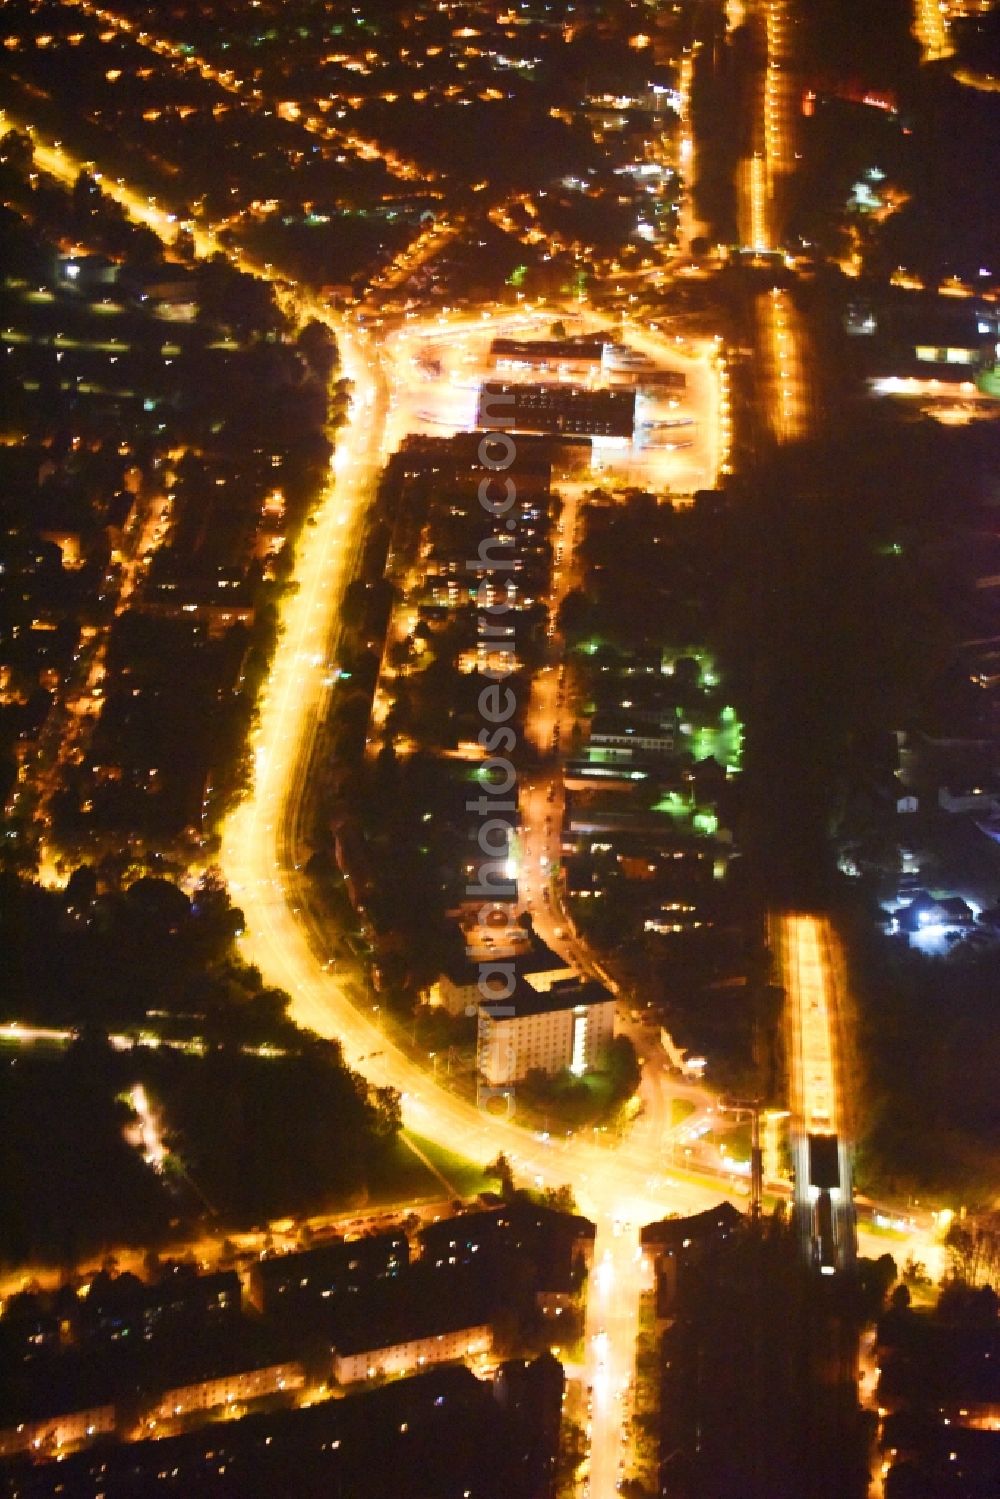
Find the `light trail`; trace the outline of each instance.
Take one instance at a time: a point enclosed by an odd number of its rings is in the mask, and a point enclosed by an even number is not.
[[[766,49],[753,128],[754,155],[741,162],[737,178],[740,233],[744,249],[754,256],[774,256],[781,248],[781,183],[795,168],[795,78],[789,0],[763,0],[755,15]],[[757,345],[760,360],[759,381],[767,423],[778,442],[800,441],[809,435],[813,424],[813,392],[807,373],[802,319],[786,290],[775,286],[769,295],[757,298]]]

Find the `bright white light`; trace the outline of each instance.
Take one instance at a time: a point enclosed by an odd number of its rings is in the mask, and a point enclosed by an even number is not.
[[[587,1020],[586,1012],[573,1014],[573,1032],[572,1059],[570,1069],[574,1075],[582,1075],[585,1070]]]
[[[145,1161],[157,1171],[163,1170],[167,1152],[161,1137],[159,1122],[151,1107],[144,1086],[137,1082],[130,1091],[129,1099],[138,1121],[126,1129],[126,1140],[141,1150]]]

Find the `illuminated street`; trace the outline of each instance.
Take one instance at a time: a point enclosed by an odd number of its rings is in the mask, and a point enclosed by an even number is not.
[[[221,861],[236,900],[246,915],[245,955],[291,995],[297,1022],[342,1042],[347,1059],[375,1084],[396,1086],[402,1094],[405,1121],[422,1135],[448,1142],[461,1140],[464,1154],[484,1164],[505,1151],[522,1181],[543,1185],[571,1183],[581,1208],[599,1224],[594,1294],[589,1301],[587,1355],[594,1400],[590,1458],[593,1499],[609,1499],[628,1448],[622,1441],[622,1415],[629,1397],[641,1269],[636,1257],[638,1227],[667,1213],[696,1213],[728,1194],[724,1180],[665,1165],[665,1142],[647,1124],[621,1149],[584,1140],[544,1141],[465,1102],[437,1085],[386,1036],[359,983],[330,973],[328,920],[297,870],[302,858],[301,810],[311,758],[331,685],[329,662],[337,636],[339,600],[356,564],[361,531],[379,467],[406,430],[451,432],[472,424],[472,376],[489,340],[503,329],[545,329],[550,314],[540,309],[494,316],[476,313],[403,325],[383,348],[346,318],[334,317],[319,302],[305,305],[336,328],[344,372],[354,387],[349,422],[339,435],[329,484],[297,551],[294,591],[284,607],[279,645],[264,698],[255,743],[254,793],[233,814],[225,829]],[[700,357],[681,351],[682,364],[702,381],[703,468],[685,474],[686,483],[709,483],[723,449],[713,349]],[[161,233],[169,233],[170,217],[118,186],[118,201]],[[643,354],[676,358],[669,341],[629,323],[626,336]],[[412,373],[429,349],[442,361],[442,375],[415,381]],[[52,152],[51,163],[68,180],[77,166],[65,152]],[[926,1259],[928,1228],[913,1239]],[[739,1203],[747,1190],[742,1181],[727,1190]],[[553,917],[547,933],[563,949]],[[208,254],[214,241],[202,231],[201,249]],[[541,813],[543,780],[535,793]]]
[[[756,303],[762,371],[762,385],[766,398],[767,417],[777,439],[782,442],[801,440],[810,434],[814,419],[812,394],[808,367],[804,354],[804,334],[801,315],[788,293],[775,288],[768,294],[761,294]]]
[[[224,832],[221,862],[234,896],[246,915],[245,955],[292,996],[292,1014],[300,1024],[341,1041],[347,1059],[375,1084],[392,1084],[402,1092],[405,1121],[420,1134],[449,1142],[461,1139],[463,1154],[484,1164],[504,1150],[523,1181],[556,1186],[571,1180],[580,1206],[599,1223],[601,1263],[610,1233],[617,1291],[605,1338],[587,1342],[591,1371],[604,1395],[595,1403],[590,1458],[595,1475],[617,1475],[623,1454],[620,1409],[633,1361],[639,1270],[629,1266],[638,1225],[671,1212],[691,1213],[717,1202],[722,1192],[716,1181],[673,1170],[664,1177],[660,1142],[628,1150],[627,1162],[612,1144],[538,1141],[531,1133],[489,1116],[439,1087],[385,1035],[358,982],[330,974],[327,919],[297,871],[303,852],[299,823],[308,770],[331,684],[329,660],[337,636],[339,600],[356,564],[361,529],[380,466],[403,432],[414,429],[413,408],[390,407],[390,396],[432,405],[398,376],[429,339],[435,350],[450,347],[448,320],[401,332],[383,376],[384,356],[367,335],[313,301],[307,311],[334,325],[344,372],[354,387],[349,422],[340,432],[329,485],[297,550],[294,591],[284,606],[279,645],[261,707],[254,745],[254,792],[231,817]],[[470,395],[450,376],[436,408],[442,415],[423,417],[431,430],[457,430],[471,421]],[[456,330],[480,348],[503,327],[544,326],[545,312],[527,312],[495,321],[476,315],[456,320]],[[132,215],[165,236],[171,232],[171,216],[117,185],[113,193]],[[52,148],[47,158],[65,181],[74,179],[78,166],[65,151]],[[706,409],[707,463],[714,465],[719,448],[711,404]],[[638,347],[675,356],[663,341],[630,326]],[[711,402],[718,387],[712,364],[705,361],[705,388]],[[200,230],[199,253],[212,253],[213,236]],[[615,1222],[634,1225],[625,1244],[613,1230]],[[459,337],[459,366],[472,364]],[[593,1499],[609,1494],[594,1483]],[[589,1308],[589,1326],[601,1314]],[[710,481],[711,468],[697,479]]]
[[[640,1268],[634,1261],[637,1226],[675,1211],[685,1215],[712,1205],[727,1194],[724,1182],[665,1165],[663,1141],[631,1139],[620,1149],[583,1140],[544,1141],[500,1118],[492,1118],[438,1085],[385,1034],[358,984],[331,975],[326,966],[330,948],[327,920],[294,867],[302,854],[296,838],[306,774],[327,691],[325,671],[340,591],[349,579],[358,533],[380,459],[386,451],[386,410],[377,351],[345,324],[341,332],[343,365],[355,384],[350,424],[340,435],[333,484],[299,550],[296,573],[300,586],[287,607],[284,628],[262,712],[256,749],[258,772],[252,797],[234,814],[224,838],[223,867],[247,919],[246,955],[292,995],[294,1018],[320,1034],[340,1038],[348,1060],[376,1085],[390,1084],[402,1091],[405,1122],[421,1134],[447,1142],[461,1140],[463,1153],[485,1165],[503,1150],[523,1181],[554,1186],[570,1181],[581,1209],[599,1223],[598,1265],[611,1247],[615,1281],[614,1316],[601,1323],[601,1303],[588,1305],[588,1328],[608,1338],[588,1341],[588,1358],[596,1382],[590,1463],[603,1484],[616,1472],[622,1455],[620,1406],[633,1360]],[[746,1189],[742,1182],[733,1195],[739,1203]],[[594,1499],[612,1492],[594,1485]],[[633,1226],[614,1235],[614,1222]],[[553,932],[554,946],[566,946]]]
[[[740,234],[743,247],[758,255],[767,255],[780,248],[783,225],[782,181],[794,168],[795,140],[795,77],[791,52],[789,0],[761,0],[751,8],[751,21],[760,36],[765,55],[758,81],[756,106],[752,126],[752,154],[742,161],[737,181]]]
[[[796,149],[796,88],[798,80],[791,48],[791,18],[788,0],[769,0],[755,8],[754,17],[765,53],[753,123],[753,154],[741,162],[737,177],[737,203],[742,246],[752,257],[769,258],[782,254],[785,212],[784,183],[794,168]],[[778,286],[757,296],[755,306],[760,398],[767,425],[777,442],[786,443],[807,438],[814,429],[816,413],[802,317],[791,294]]]
[[[299,808],[326,693],[327,663],[340,594],[349,579],[361,523],[385,444],[386,400],[379,381],[379,363],[372,347],[346,324],[339,330],[343,367],[355,385],[351,421],[339,438],[332,485],[299,549],[295,574],[300,586],[286,607],[281,639],[261,713],[253,794],[232,817],[224,836],[222,865],[247,920],[246,955],[291,994],[296,1021],[342,1042],[348,1060],[376,1084],[390,1083],[402,1091],[405,1121],[419,1133],[445,1141],[461,1141],[464,1154],[485,1164],[503,1150],[527,1182],[557,1186],[570,1180],[581,1207],[602,1225],[598,1241],[602,1263],[608,1229],[615,1219],[637,1225],[670,1211],[691,1212],[719,1200],[715,1184],[673,1179],[669,1187],[658,1186],[662,1154],[656,1142],[644,1152],[629,1149],[627,1161],[614,1149],[582,1142],[543,1142],[501,1119],[493,1119],[439,1087],[384,1034],[373,1011],[361,1008],[362,996],[325,970],[329,941],[323,916],[313,908],[305,881],[297,877]],[[639,1270],[628,1270],[628,1252],[616,1241],[613,1257],[617,1287],[606,1339],[588,1342],[595,1393],[591,1457],[594,1499],[608,1494],[621,1457],[620,1405],[633,1359]],[[602,1314],[589,1307],[589,1326]]]
[[[194,53],[190,47],[179,47],[164,36],[158,36],[146,30],[137,30],[127,18],[108,8],[95,4],[90,0],[63,0],[64,5],[77,7],[80,11],[134,39],[138,44],[171,61],[175,65],[195,72],[252,105],[259,101],[261,91],[252,89],[248,81],[237,78],[231,69],[221,69]],[[376,143],[355,134],[332,126],[319,113],[302,115],[296,104],[289,118],[299,120],[307,131],[340,148],[347,148],[365,160],[384,159],[388,170],[402,179],[414,179],[420,175],[416,166],[392,154],[386,154]]]
[[[644,1270],[639,1244],[639,1223],[606,1213],[599,1217],[586,1322],[587,1362],[586,1380],[593,1433],[588,1471],[589,1493],[595,1497],[613,1494],[620,1479],[627,1475],[631,1444],[627,1428],[634,1401],[634,1366],[640,1292],[651,1282]]]
[[[976,0],[915,0],[901,12],[780,0],[679,4],[463,4],[192,0],[157,15],[120,0],[10,0],[1,41],[10,77],[0,115],[4,278],[0,692],[5,1003],[0,1023],[5,1223],[0,1274],[0,1476],[14,1494],[333,1493],[355,1499],[688,1499],[858,1499],[912,1493],[968,1499],[996,1406],[993,1358],[1000,1223],[989,1171],[993,1010],[1000,945],[1000,551],[994,488],[1000,373],[995,9]]]

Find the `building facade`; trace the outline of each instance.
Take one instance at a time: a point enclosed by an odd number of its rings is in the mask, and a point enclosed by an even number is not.
[[[0,1430],[0,1458],[12,1457],[22,1454],[35,1454],[48,1456],[83,1445],[99,1436],[112,1434],[116,1427],[115,1407],[111,1403],[69,1412],[44,1419],[28,1420]]]
[[[173,1421],[176,1417],[238,1403],[242,1403],[301,1389],[306,1382],[303,1367],[299,1362],[285,1362],[247,1369],[166,1390],[158,1397],[147,1418],[158,1421]]]
[[[479,1070],[487,1086],[496,1087],[515,1083],[535,1070],[551,1075],[567,1069],[579,1075],[595,1065],[614,1034],[615,1000],[608,990],[593,981],[558,980],[541,994],[528,983],[518,984],[509,1000],[480,1009],[478,1030]]]
[[[396,1343],[383,1347],[357,1347],[353,1345],[337,1349],[334,1354],[333,1372],[339,1384],[347,1385],[368,1379],[401,1375],[417,1372],[429,1365],[462,1359],[489,1352],[492,1345],[491,1328],[486,1324],[479,1324]]]

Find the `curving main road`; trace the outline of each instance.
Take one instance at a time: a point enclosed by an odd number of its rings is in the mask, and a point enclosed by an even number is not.
[[[622,1412],[633,1367],[639,1282],[638,1224],[670,1211],[693,1212],[713,1204],[723,1195],[717,1185],[661,1172],[661,1153],[655,1143],[618,1149],[582,1141],[548,1142],[444,1090],[381,1030],[377,1012],[355,979],[338,975],[332,955],[334,934],[298,868],[305,852],[302,834],[304,800],[330,690],[330,662],[343,590],[353,573],[366,514],[382,458],[390,396],[378,348],[349,321],[334,318],[345,372],[355,390],[349,420],[340,435],[329,484],[299,544],[292,591],[282,612],[279,644],[263,702],[255,746],[256,772],[253,794],[232,814],[223,831],[221,864],[246,921],[244,955],[292,996],[292,1016],[301,1024],[341,1042],[347,1060],[376,1085],[390,1084],[401,1091],[405,1124],[484,1164],[504,1150],[521,1176],[540,1186],[571,1182],[582,1208],[598,1221],[594,1291],[589,1307],[587,1379],[594,1389],[589,1490],[594,1499],[613,1495],[623,1459]]]
[[[328,482],[297,547],[293,581],[282,610],[278,643],[254,736],[255,788],[224,825],[220,862],[247,922],[242,949],[269,980],[292,995],[292,1015],[300,1024],[341,1042],[346,1059],[374,1085],[392,1085],[402,1093],[405,1124],[485,1165],[503,1150],[521,1177],[541,1186],[571,1182],[581,1207],[598,1223],[593,1291],[588,1304],[585,1380],[594,1390],[587,1488],[589,1499],[612,1499],[630,1447],[622,1439],[634,1361],[641,1269],[637,1225],[668,1212],[698,1212],[725,1195],[722,1183],[673,1170],[665,1176],[656,1142],[630,1143],[623,1150],[586,1141],[546,1142],[446,1091],[383,1033],[369,995],[354,976],[338,974],[333,949],[337,937],[299,868],[306,851],[303,824],[307,785],[321,744],[320,729],[327,709],[343,591],[357,569],[365,520],[379,470],[399,435],[390,378],[400,372],[363,329],[244,255],[228,252],[241,268],[274,281],[283,305],[302,316],[320,318],[337,333],[343,374],[352,382],[353,399],[348,421],[340,432]],[[102,187],[129,215],[169,243],[176,233],[176,220],[166,208],[124,182],[104,177]],[[0,122],[30,131],[39,164],[59,180],[71,185],[82,162],[6,111]],[[220,248],[215,226],[201,224],[194,233],[196,254],[210,255]]]
[[[279,639],[255,734],[256,772],[252,794],[231,816],[223,831],[221,863],[246,920],[244,952],[272,982],[289,992],[296,1021],[342,1043],[346,1059],[374,1085],[393,1085],[402,1093],[405,1124],[484,1164],[504,1151],[522,1177],[542,1186],[571,1182],[581,1208],[595,1219],[598,1231],[588,1310],[586,1376],[594,1401],[589,1469],[589,1499],[612,1499],[629,1445],[623,1437],[634,1360],[638,1297],[643,1271],[638,1252],[638,1225],[669,1212],[697,1213],[729,1193],[723,1180],[664,1167],[663,1141],[637,1136],[602,1146],[587,1140],[545,1141],[438,1086],[427,1073],[383,1033],[370,997],[354,976],[338,974],[333,949],[336,935],[299,868],[306,852],[303,823],[307,787],[322,741],[320,733],[332,685],[331,671],[344,589],[356,571],[366,514],[393,436],[391,366],[367,333],[300,289],[278,281],[279,294],[302,315],[319,317],[336,331],[344,374],[353,384],[349,421],[340,433],[327,485],[297,547],[293,584],[282,609]],[[173,216],[123,183],[104,183],[106,192],[167,241],[176,232]],[[80,162],[34,137],[39,164],[65,182],[74,180]],[[212,253],[219,243],[211,226],[201,226],[194,235],[198,254]],[[266,276],[270,272],[240,256],[241,268]],[[917,1251],[926,1259],[926,1238]]]
[[[638,1246],[638,1225],[669,1213],[694,1214],[733,1192],[726,1180],[665,1166],[666,1142],[638,1131],[624,1141],[546,1140],[447,1091],[384,1033],[371,997],[354,976],[337,972],[336,934],[299,867],[304,860],[303,809],[330,691],[330,670],[343,591],[354,572],[366,514],[394,426],[390,419],[394,395],[380,348],[351,322],[310,304],[307,311],[323,316],[337,331],[343,367],[355,391],[348,423],[340,434],[329,483],[297,550],[294,584],[282,614],[279,643],[260,713],[254,790],[225,826],[220,862],[246,918],[245,953],[272,982],[291,994],[293,1017],[302,1025],[340,1041],[347,1060],[375,1086],[392,1085],[402,1093],[404,1124],[484,1164],[503,1150],[521,1178],[541,1187],[571,1183],[581,1208],[597,1221],[595,1262],[588,1305],[585,1379],[593,1391],[589,1499],[611,1499],[631,1445],[624,1438],[634,1363],[638,1300],[644,1273]]]

